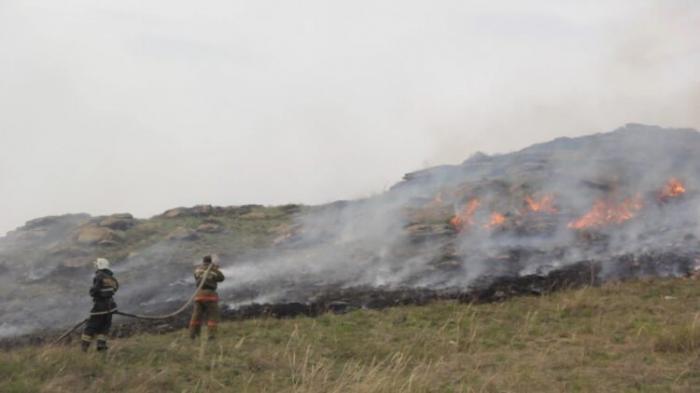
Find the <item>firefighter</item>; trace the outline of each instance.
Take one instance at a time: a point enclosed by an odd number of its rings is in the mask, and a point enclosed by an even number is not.
[[[224,275],[219,269],[218,265],[212,263],[212,257],[209,255],[203,257],[202,263],[195,268],[194,275],[197,287],[202,286],[195,296],[195,300],[193,312],[189,328],[190,338],[193,340],[200,335],[202,323],[207,323],[208,339],[211,340],[215,339],[219,318],[218,295],[216,291],[218,283],[224,281]],[[209,272],[205,275],[206,271],[211,266]]]
[[[107,344],[107,335],[111,327],[112,321],[112,314],[117,310],[117,306],[113,298],[119,287],[118,281],[113,277],[113,272],[109,269],[110,265],[108,260],[103,258],[98,258],[94,263],[96,270],[92,286],[89,291],[89,293],[93,300],[93,305],[89,319],[86,324],[81,340],[81,347],[84,352],[88,350],[92,341],[96,338],[96,347],[97,351],[105,351],[108,349]]]

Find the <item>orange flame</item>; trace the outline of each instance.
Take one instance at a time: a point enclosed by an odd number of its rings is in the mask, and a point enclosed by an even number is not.
[[[491,214],[489,223],[484,225],[484,227],[488,229],[492,229],[500,226],[504,224],[506,220],[506,218],[503,214],[496,212],[495,212]]]
[[[627,198],[621,202],[616,202],[609,199],[603,199],[596,201],[591,210],[580,218],[568,224],[568,228],[578,229],[582,229],[605,226],[611,224],[621,224],[635,217],[638,212],[642,209],[643,203],[642,198],[638,195],[632,198]]]
[[[658,199],[664,202],[682,195],[686,192],[686,188],[682,182],[676,178],[670,178],[664,186],[660,192]]]
[[[469,201],[462,209],[462,210],[455,215],[450,221],[450,223],[457,231],[461,231],[474,224],[473,217],[476,211],[480,205],[479,199],[475,198]]]
[[[532,212],[537,212],[548,213],[553,214],[558,212],[558,209],[554,205],[554,196],[550,194],[547,194],[536,200],[529,196],[525,198],[525,202],[528,210]]]

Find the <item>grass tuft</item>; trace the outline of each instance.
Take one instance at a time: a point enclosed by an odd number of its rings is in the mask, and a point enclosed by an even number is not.
[[[696,314],[693,322],[689,324],[671,328],[660,336],[657,339],[654,345],[654,350],[662,352],[691,353],[700,350],[700,326],[698,326],[698,321],[700,314]]]

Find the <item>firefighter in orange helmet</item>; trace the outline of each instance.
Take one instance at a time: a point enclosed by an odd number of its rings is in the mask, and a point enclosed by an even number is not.
[[[189,327],[190,338],[193,340],[200,335],[202,324],[207,323],[208,339],[212,340],[216,337],[217,326],[220,318],[218,304],[219,298],[216,291],[218,283],[223,281],[225,277],[219,269],[218,265],[212,263],[212,257],[208,255],[203,257],[202,263],[194,269],[194,277],[198,288],[203,283],[201,289],[196,293],[193,312]],[[207,274],[207,269],[211,267]]]

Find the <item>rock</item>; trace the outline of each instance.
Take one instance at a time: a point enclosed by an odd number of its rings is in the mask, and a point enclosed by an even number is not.
[[[120,234],[108,228],[92,226],[85,226],[80,229],[77,236],[76,241],[81,244],[91,245],[100,243],[105,241],[119,243],[123,241],[123,235]]]
[[[209,216],[215,214],[219,214],[224,213],[226,209],[219,207],[214,207],[211,205],[198,205],[191,208],[181,207],[176,208],[168,210],[161,215],[162,217],[169,218],[174,218],[186,216]]]
[[[196,231],[202,233],[219,233],[223,231],[223,227],[219,224],[213,223],[203,223],[197,227]]]
[[[30,229],[53,226],[57,224],[78,224],[87,221],[90,217],[89,215],[80,213],[82,214],[69,214],[54,216],[50,216],[34,219],[26,222],[22,229]]]
[[[116,230],[127,230],[135,225],[135,221],[132,215],[128,213],[124,213],[122,214],[114,214],[105,218],[100,221],[98,225],[102,227],[105,227]]]
[[[182,216],[186,214],[187,213],[187,209],[183,207],[169,209],[161,215],[166,218],[174,218]]]
[[[39,218],[25,222],[24,229],[31,229],[35,228],[48,226],[53,224],[59,221],[60,217],[58,216],[49,216],[45,217]]]
[[[280,210],[284,212],[286,214],[295,214],[301,212],[302,208],[302,205],[296,204],[288,204],[280,207]]]
[[[214,212],[214,208],[210,205],[198,205],[190,209],[190,213],[193,215],[198,216],[206,216],[210,215]]]
[[[172,231],[167,237],[168,240],[178,240],[176,241],[185,240],[195,240],[199,238],[199,237],[195,231],[184,227],[178,227]]]

